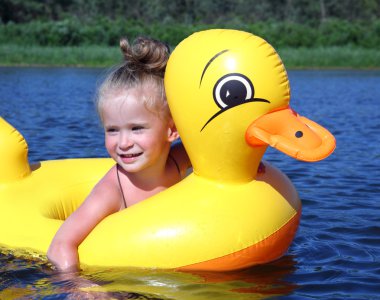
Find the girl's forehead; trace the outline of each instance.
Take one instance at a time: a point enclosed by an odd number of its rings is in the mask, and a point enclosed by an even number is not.
[[[157,113],[153,111],[148,109],[143,100],[137,96],[133,94],[128,94],[119,97],[115,97],[112,101],[107,101],[103,107],[102,111],[103,117],[117,118],[124,119],[132,120],[145,119],[154,119],[158,117]]]
[[[166,107],[163,100],[160,99],[161,95],[157,89],[158,88],[147,83],[146,84],[129,87],[116,87],[108,89],[103,95],[102,103],[99,107],[99,112],[102,119],[104,119],[104,114],[115,113],[124,115],[129,113],[128,111],[136,114],[139,113],[144,112],[166,119],[165,111]]]
[[[156,90],[149,85],[150,86],[142,85],[138,85],[138,86],[126,88],[118,88],[114,90],[109,91],[107,96],[106,94],[106,101],[104,102],[115,102],[113,103],[121,102],[121,103],[128,100],[136,101],[137,100],[142,100],[146,98],[153,98],[157,97],[157,90]]]
[[[143,101],[132,94],[127,94],[117,97],[115,97],[105,102],[104,107],[103,105],[103,110],[110,113],[110,112],[117,113],[124,115],[133,112],[133,113],[140,112],[138,113],[145,112],[146,108],[143,102]]]

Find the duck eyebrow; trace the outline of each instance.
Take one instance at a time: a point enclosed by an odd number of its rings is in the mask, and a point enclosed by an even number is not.
[[[199,86],[201,86],[202,80],[205,73],[210,64],[219,56],[224,53],[230,50],[226,49],[224,50],[223,50],[218,53],[211,58],[206,65],[202,73]]]

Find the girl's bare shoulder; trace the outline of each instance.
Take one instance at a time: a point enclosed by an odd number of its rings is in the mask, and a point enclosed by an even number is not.
[[[91,192],[87,200],[95,206],[101,207],[105,208],[111,212],[117,211],[120,209],[121,197],[120,191],[117,179],[117,169],[114,165],[101,179],[95,186]]]

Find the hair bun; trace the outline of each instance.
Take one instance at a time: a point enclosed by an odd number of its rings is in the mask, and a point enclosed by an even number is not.
[[[168,46],[161,42],[150,38],[144,37],[138,37],[131,46],[126,38],[122,38],[120,41],[120,48],[123,54],[125,62],[130,70],[140,71],[149,73],[153,73],[160,76],[163,76],[170,51]]]

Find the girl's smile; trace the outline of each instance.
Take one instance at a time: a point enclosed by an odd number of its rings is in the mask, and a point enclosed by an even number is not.
[[[142,155],[144,153],[142,152],[134,154],[118,154],[120,158],[124,163],[128,164],[132,163],[138,159],[138,157]]]

